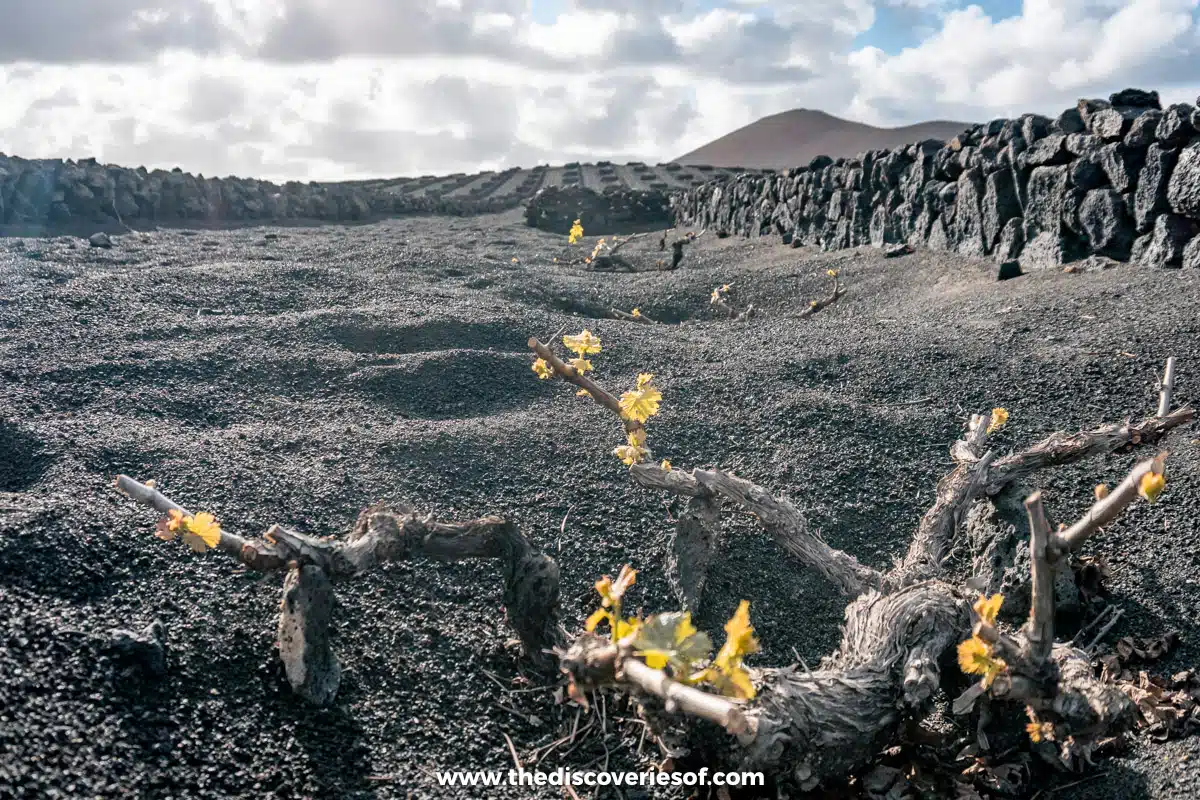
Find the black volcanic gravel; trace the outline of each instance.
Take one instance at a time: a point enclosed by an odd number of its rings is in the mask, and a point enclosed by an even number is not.
[[[525,228],[516,213],[473,219],[415,219],[360,226],[117,235],[110,251],[70,238],[0,240],[0,786],[0,798],[293,798],[520,797],[520,789],[438,789],[433,769],[510,769],[506,732],[524,757],[569,731],[576,710],[556,704],[517,657],[500,605],[500,583],[494,564],[399,563],[338,589],[336,648],[347,671],[335,708],[313,711],[289,694],[272,644],[281,577],[252,574],[219,554],[198,555],[153,537],[154,515],[111,490],[115,473],[150,479],[185,506],[213,512],[231,530],[253,536],[276,521],[318,535],[343,533],[370,501],[399,498],[443,518],[506,514],[561,563],[565,622],[575,630],[594,605],[593,580],[627,562],[640,570],[630,605],[652,611],[673,606],[661,567],[670,529],[664,498],[634,486],[610,451],[621,439],[615,420],[559,383],[536,380],[525,339],[588,327],[603,339],[596,375],[615,390],[650,370],[664,393],[663,412],[649,424],[649,445],[677,467],[722,466],[793,497],[829,541],[880,567],[901,553],[949,463],[947,450],[970,413],[1005,406],[1012,416],[997,445],[1022,447],[1048,433],[1153,413],[1164,358],[1179,356],[1178,402],[1195,402],[1200,370],[1200,273],[1122,268],[1091,274],[1038,273],[998,284],[991,264],[926,253],[887,261],[875,250],[822,254],[757,240],[703,238],[677,273],[593,274],[564,264],[587,247]],[[1171,435],[1168,490],[1156,506],[1139,505],[1089,548],[1111,563],[1113,600],[1127,610],[1113,636],[1182,631],[1182,647],[1155,670],[1170,673],[1196,664],[1200,653],[1200,447],[1194,425]],[[698,623],[715,637],[739,599],[747,598],[765,650],[751,664],[813,663],[836,642],[844,602],[743,516],[732,515]],[[1200,739],[1145,743],[1099,766],[1106,774],[1054,797],[1193,798],[1200,792]],[[1086,508],[1094,483],[1117,481],[1140,454],[1108,457],[1040,476],[1049,507],[1062,520]],[[167,675],[158,680],[115,658],[106,645],[112,628],[138,631],[157,618],[166,629]],[[709,311],[708,292],[724,282],[764,314],[735,325]],[[537,767],[602,768],[606,744],[590,734],[578,749],[557,751]],[[609,722],[610,767],[638,767],[636,728]],[[849,294],[808,321],[796,314],[827,289],[827,268],[839,268]],[[609,307],[634,308],[678,325],[654,327],[605,319]]]

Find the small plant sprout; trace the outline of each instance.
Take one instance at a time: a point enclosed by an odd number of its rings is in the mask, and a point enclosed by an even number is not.
[[[1156,460],[1156,468],[1149,471],[1141,477],[1138,486],[1138,494],[1149,503],[1154,503],[1165,488],[1166,482],[1161,462],[1165,455]]]
[[[1054,725],[1048,721],[1041,721],[1036,712],[1032,707],[1026,706],[1026,713],[1031,721],[1024,727],[1034,745],[1043,741],[1054,742],[1055,738]]]
[[[550,378],[555,374],[553,369],[543,358],[538,358],[533,363],[531,367],[532,371],[541,379],[545,380]]]
[[[999,611],[1003,602],[1003,597],[1000,593],[987,597],[982,596],[975,602],[973,609],[979,618],[980,622],[972,636],[958,645],[958,660],[960,668],[964,673],[982,676],[982,685],[985,689],[991,686],[997,676],[1003,673],[1007,668],[1005,661],[994,654],[992,645],[981,636],[982,629],[994,626]]]
[[[646,431],[640,427],[627,433],[627,444],[616,447],[613,452],[627,467],[649,460],[650,452],[645,446]]]
[[[652,416],[657,415],[662,397],[660,392],[652,384],[654,376],[652,373],[640,373],[637,379],[635,390],[624,392],[620,399],[620,408],[624,416],[634,420],[639,423],[645,423]]]
[[[203,552],[208,549],[217,547],[221,538],[221,530],[212,514],[205,512],[198,513],[193,516],[185,515],[177,509],[168,509],[168,517],[158,520],[155,535],[165,541],[170,541],[179,536],[194,552]]]
[[[1003,408],[993,408],[991,416],[991,421],[985,433],[991,434],[1002,428],[1007,422],[1009,418],[1009,412]]]
[[[610,312],[615,319],[631,322],[635,322],[643,324],[658,324],[658,321],[654,319],[642,311],[640,307],[635,307],[629,313],[615,308],[610,309]]]
[[[712,643],[707,635],[697,630],[692,623],[690,612],[672,612],[653,615],[639,625],[633,643],[634,651],[653,669],[669,669],[672,675],[686,683],[694,683],[693,677],[699,664],[708,659],[712,650]]]
[[[590,330],[584,329],[580,334],[572,336],[568,335],[563,337],[563,343],[565,347],[575,353],[580,357],[600,353],[602,350],[599,338],[594,336]]]
[[[711,684],[725,695],[747,700],[755,698],[755,690],[748,672],[742,663],[745,657],[758,651],[759,644],[749,620],[749,601],[742,600],[732,618],[725,623],[726,640],[711,665],[692,679]]]
[[[569,232],[569,244],[575,244],[584,236],[584,231],[580,219],[575,219]]]
[[[592,633],[603,621],[609,624],[611,642],[621,648],[630,650],[650,668],[666,671],[673,679],[689,685],[708,684],[725,696],[746,700],[753,699],[755,692],[749,673],[743,665],[744,658],[758,651],[759,645],[749,620],[749,601],[743,600],[725,625],[726,641],[711,662],[712,640],[692,624],[690,612],[672,612],[655,614],[645,618],[635,617],[623,618],[621,611],[623,596],[635,581],[636,571],[626,564],[615,581],[607,574],[594,584],[602,605],[585,621],[585,629]]]
[[[621,605],[624,594],[635,582],[637,572],[628,565],[624,565],[615,581],[610,576],[605,575],[595,583],[595,588],[601,599],[601,607],[588,617],[585,623],[585,629],[592,633],[601,622],[607,621],[610,627],[611,639],[615,644],[630,634],[635,632],[640,623],[635,617],[625,621],[621,616]]]
[[[836,302],[845,293],[845,287],[839,281],[839,270],[831,268],[824,273],[832,280],[832,289],[828,296],[820,299],[810,300],[807,306],[801,310],[798,316],[802,319],[807,318],[815,314]]]
[[[754,304],[749,305],[744,311],[738,311],[731,302],[732,284],[725,284],[711,291],[710,298],[710,305],[726,313],[731,321],[740,322],[753,316],[755,312]]]
[[[617,399],[594,383],[588,375],[594,371],[594,364],[586,356],[602,352],[601,340],[586,328],[578,334],[562,336],[563,345],[576,356],[563,362],[536,339],[529,342],[538,355],[530,369],[543,379],[557,375],[578,387],[577,396],[590,397],[619,414],[624,424],[627,442],[614,448],[613,454],[628,467],[650,461],[651,451],[646,445],[645,424],[649,418],[658,414],[662,397],[660,391],[653,385],[653,373],[640,373],[636,380],[635,388],[625,392]]]

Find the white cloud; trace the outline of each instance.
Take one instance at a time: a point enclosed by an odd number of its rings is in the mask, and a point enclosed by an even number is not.
[[[1026,0],[1020,14],[997,21],[982,8],[935,0],[555,0],[553,18],[535,14],[531,0],[38,0],[5,10],[0,45],[0,151],[28,156],[87,157],[120,163],[299,180],[465,171],[562,160],[666,160],[762,116],[802,105],[883,125],[937,118],[981,120],[1033,110],[1054,114],[1080,96],[1102,95],[1129,85],[1163,89],[1164,101],[1194,100],[1200,79],[1200,38],[1195,20],[1197,0]],[[877,22],[876,5],[918,9],[937,25],[917,46],[890,54],[854,42]]]
[[[940,30],[917,46],[890,57],[871,48],[850,54],[857,87],[852,106],[857,114],[878,119],[912,121],[932,116],[968,116],[978,119],[1032,111],[1055,113],[1081,97],[1103,95],[1128,86],[1160,89],[1165,99],[1195,99],[1195,84],[1200,83],[1200,45],[1195,18],[1196,0],[1108,0],[1101,2],[1074,0],[1025,0],[1022,15],[995,21],[976,5],[946,13]]]

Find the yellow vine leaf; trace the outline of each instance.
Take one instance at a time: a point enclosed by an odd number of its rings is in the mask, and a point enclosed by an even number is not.
[[[640,318],[641,317],[641,313],[639,308],[634,308],[631,313],[631,317],[632,316],[636,318]]]
[[[990,624],[994,624],[1003,602],[1003,595],[998,593],[988,597],[981,596],[972,606],[983,622]]]
[[[661,394],[652,384],[653,374],[643,373],[638,376],[637,389],[623,393],[619,401],[619,406],[623,416],[644,424],[651,416],[658,414]]]
[[[656,669],[664,669],[669,665],[676,676],[687,676],[694,670],[696,665],[708,657],[713,645],[706,634],[698,631],[692,623],[689,612],[674,612],[654,615],[642,623],[633,642],[634,649],[644,660],[647,665]]]
[[[671,471],[672,467],[671,462],[667,459],[663,459],[660,465],[661,469],[668,472]]]
[[[1003,408],[993,408],[991,416],[991,421],[985,433],[990,434],[1002,428],[1007,422],[1009,418],[1009,412]]]
[[[590,615],[585,622],[585,630],[589,632],[593,632],[600,622],[610,617],[610,612],[604,608],[600,608]]]
[[[1151,503],[1155,502],[1165,488],[1165,475],[1151,471],[1143,475],[1139,483],[1138,492],[1144,499]]]
[[[544,380],[553,376],[554,370],[545,359],[538,357],[533,363],[531,368],[537,375],[540,379]]]
[[[581,357],[601,352],[601,344],[599,338],[595,337],[590,330],[585,329],[579,334],[574,336],[568,335],[563,335],[563,343],[565,347]]]
[[[983,676],[982,684],[985,688],[990,687],[996,676],[1007,668],[1007,664],[1001,659],[994,657],[990,646],[975,635],[959,644],[957,653],[960,668],[964,673]]]
[[[581,389],[576,392],[576,396],[583,397],[592,397],[589,391],[585,389]]]
[[[711,684],[724,694],[743,699],[753,699],[755,691],[748,672],[742,664],[742,660],[760,648],[749,620],[749,601],[743,600],[734,614],[725,625],[726,639],[710,666],[694,678]]]
[[[837,278],[839,274],[836,269],[828,269],[826,274],[830,277]]]
[[[200,512],[187,522],[188,531],[202,539],[207,546],[211,548],[215,547],[219,544],[221,536],[221,530],[212,514],[205,512]]]
[[[646,440],[646,432],[644,428],[637,428],[627,433],[627,440],[629,445],[636,447],[640,447],[644,445]]]
[[[1097,501],[1105,499],[1110,493],[1109,487],[1105,484],[1097,484],[1094,489],[1094,495]]]
[[[632,635],[636,635],[640,629],[642,624],[640,620],[631,617],[623,620],[618,619],[616,624],[615,633],[615,637],[618,641]]]
[[[181,535],[184,543],[197,552],[203,552],[218,545],[221,537],[221,530],[212,514],[203,511],[194,516],[186,516],[177,509],[169,509],[167,517],[159,521],[156,527],[155,536],[168,542]]]
[[[574,244],[582,238],[584,234],[580,219],[576,219],[573,223],[569,231],[569,244]]]
[[[1050,722],[1041,722],[1032,708],[1027,706],[1026,711],[1031,722],[1026,725],[1025,728],[1032,742],[1036,744],[1042,741],[1055,741],[1054,725]]]
[[[578,373],[582,375],[594,369],[593,365],[591,361],[581,357],[570,360],[570,364],[576,371]]]
[[[642,655],[646,665],[654,669],[661,669],[665,668],[669,661],[667,653],[662,651],[654,650],[638,651]]]

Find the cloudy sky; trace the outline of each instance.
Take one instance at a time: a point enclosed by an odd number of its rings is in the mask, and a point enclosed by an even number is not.
[[[873,124],[898,125],[935,118],[976,121],[1034,110],[1053,114],[1081,96],[1100,96],[1128,85],[1159,89],[1165,100],[1194,102],[1200,89],[1200,33],[1196,0],[994,0],[971,6],[951,0],[0,0],[0,152],[31,157],[87,157],[132,166],[180,167],[197,173],[308,180],[461,172],[577,160],[668,160],[766,114],[798,107],[816,108]]]

